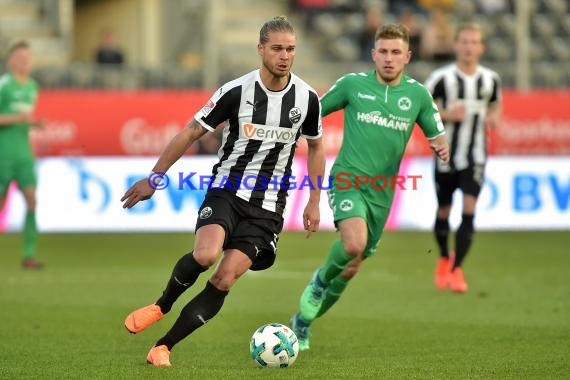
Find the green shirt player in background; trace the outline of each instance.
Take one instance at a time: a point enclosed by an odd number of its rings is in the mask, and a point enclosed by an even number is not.
[[[38,233],[35,214],[36,204],[36,183],[35,162],[30,143],[29,130],[31,126],[41,126],[40,122],[33,115],[38,95],[38,87],[34,80],[29,77],[32,61],[30,49],[28,43],[24,41],[19,41],[11,46],[7,53],[7,64],[8,72],[0,76],[0,212],[4,207],[10,182],[15,181],[22,192],[26,203],[27,210],[24,225],[24,244],[23,267],[29,269],[37,269],[42,267],[41,263],[35,259],[37,237]]]
[[[331,170],[332,182],[329,199],[340,238],[331,245],[326,262],[315,271],[309,284],[301,295],[299,312],[292,317],[291,326],[298,338],[300,350],[307,350],[309,346],[309,327],[314,320],[324,314],[339,298],[349,280],[355,276],[363,260],[375,253],[391,208],[395,187],[381,179],[373,185],[365,179],[371,180],[376,176],[384,176],[389,183],[398,174],[400,163],[415,123],[418,123],[436,155],[446,163],[449,159],[449,147],[438,110],[428,90],[415,80],[403,74],[403,70],[411,57],[407,27],[389,24],[379,28],[376,33],[372,59],[375,64],[375,70],[365,73],[352,73],[340,78],[321,99],[323,116],[344,108],[344,133],[342,146]]]

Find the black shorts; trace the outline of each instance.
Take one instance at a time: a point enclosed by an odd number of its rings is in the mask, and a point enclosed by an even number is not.
[[[276,213],[254,206],[226,190],[209,190],[200,208],[196,226],[196,230],[205,225],[216,224],[223,227],[226,234],[223,249],[236,249],[245,253],[252,261],[251,270],[263,270],[272,266],[276,257],[278,237],[283,227],[283,217]]]
[[[435,174],[436,190],[438,202],[439,206],[447,206],[452,204],[452,197],[455,190],[459,188],[464,193],[478,198],[483,183],[484,173],[484,165],[476,165],[466,169],[457,171],[453,170],[449,172],[440,172],[436,170]]]

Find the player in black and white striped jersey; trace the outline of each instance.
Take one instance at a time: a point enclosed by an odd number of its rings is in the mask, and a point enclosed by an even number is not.
[[[224,188],[253,205],[282,214],[285,206],[286,192],[284,187],[263,183],[269,180],[287,178],[291,173],[291,166],[297,140],[301,136],[309,140],[318,139],[321,135],[318,112],[320,105],[317,93],[297,76],[291,73],[287,85],[277,91],[268,89],[261,78],[263,70],[256,70],[222,86],[212,97],[206,106],[194,118],[207,130],[212,131],[221,123],[225,124],[221,147],[219,151],[219,162],[213,167],[213,179],[210,189]],[[249,184],[241,182],[246,178],[250,178]]]
[[[272,266],[276,256],[278,236],[283,227],[283,215],[289,183],[282,178],[290,175],[297,141],[302,135],[308,142],[308,173],[312,184],[318,184],[324,173],[325,159],[321,136],[322,132],[320,103],[316,92],[302,80],[290,72],[294,60],[296,37],[292,26],[285,17],[276,17],[262,25],[257,49],[262,63],[261,68],[220,87],[184,130],[174,137],[162,154],[152,171],[156,173],[165,173],[197,139],[223,125],[223,141],[218,153],[219,161],[213,168],[213,180],[199,211],[194,249],[179,260],[161,297],[153,304],[136,310],[126,317],[125,326],[131,333],[138,333],[163,317],[182,293],[194,284],[199,275],[215,263],[223,250],[223,258],[204,288],[183,308],[179,317],[170,330],[158,340],[147,356],[147,361],[156,366],[170,366],[170,351],[172,347],[216,315],[222,307],[225,297],[237,279],[248,270],[261,270]],[[317,230],[319,225],[320,188],[316,186],[310,190],[309,200],[302,216],[308,235]],[[137,182],[123,195],[124,207],[129,208],[142,200],[149,199],[154,192],[150,178]]]
[[[435,176],[438,207],[434,230],[440,250],[440,254],[435,275],[435,283],[438,288],[443,289],[449,288],[454,291],[462,293],[468,290],[462,269],[463,261],[470,247],[474,231],[473,221],[478,197],[484,180],[484,170],[487,159],[487,151],[486,128],[496,127],[502,112],[502,98],[500,80],[497,73],[479,64],[480,58],[484,51],[484,33],[477,23],[465,23],[457,29],[455,40],[456,62],[434,71],[427,80],[426,84],[440,110],[450,145],[451,157],[448,165],[436,159]],[[453,194],[456,189],[460,189],[464,197],[461,224],[457,231],[455,241],[455,252],[450,255],[448,246],[449,222]]]

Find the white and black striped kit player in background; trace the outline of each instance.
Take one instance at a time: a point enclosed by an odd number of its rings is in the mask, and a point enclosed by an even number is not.
[[[306,138],[308,145],[308,172],[311,182],[315,184],[323,177],[325,167],[320,104],[317,93],[306,83],[290,72],[294,60],[296,39],[292,24],[284,17],[276,17],[262,25],[257,49],[262,62],[261,68],[221,86],[194,118],[167,146],[151,172],[166,172],[196,140],[218,128],[223,128],[222,144],[218,152],[219,162],[212,168],[213,179],[198,214],[194,250],[177,261],[164,293],[155,303],[136,310],[126,317],[125,326],[131,333],[138,333],[168,313],[176,299],[195,282],[199,275],[215,264],[222,251],[222,259],[203,290],[186,305],[171,329],[158,340],[147,356],[147,361],[156,366],[169,366],[172,347],[216,315],[221,308],[229,290],[238,278],[248,270],[262,270],[271,266],[276,258],[278,236],[282,229],[288,184],[285,180],[282,186],[277,186],[274,179],[290,175],[297,142],[300,137]],[[308,235],[318,229],[320,218],[320,188],[316,186],[310,189],[309,199],[303,214],[303,222]],[[154,191],[148,179],[143,179],[131,187],[122,198],[123,207],[130,208],[140,201],[150,198]],[[241,183],[247,177],[249,183]]]
[[[486,128],[494,128],[499,121],[502,111],[502,100],[500,80],[497,73],[479,64],[480,58],[484,51],[484,36],[481,27],[474,23],[465,23],[456,30],[455,47],[456,62],[434,71],[427,80],[425,85],[432,94],[444,122],[447,137],[450,143],[450,160],[448,165],[436,159],[435,177],[438,208],[434,230],[440,253],[435,275],[435,287],[462,293],[467,291],[468,287],[463,275],[462,264],[471,244],[474,231],[474,217],[477,199],[484,181],[484,170],[487,158]],[[455,251],[448,249],[448,238],[450,230],[449,221],[453,194],[458,188],[463,194],[462,220],[455,237]]]

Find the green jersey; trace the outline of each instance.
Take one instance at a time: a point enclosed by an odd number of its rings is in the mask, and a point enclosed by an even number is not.
[[[12,75],[8,73],[0,76],[0,114],[17,114],[23,112],[33,112],[36,104],[38,93],[38,86],[31,78],[24,84],[18,82]],[[29,124],[12,124],[0,126],[0,160],[15,160],[33,158],[29,137]]]
[[[344,125],[343,142],[331,172],[333,179],[338,173],[343,172],[350,174],[353,181],[355,176],[366,176],[371,179],[377,176],[384,176],[389,180],[398,174],[400,163],[416,122],[429,140],[445,133],[438,110],[429,91],[420,83],[404,74],[399,85],[384,85],[377,80],[375,70],[367,73],[351,73],[340,78],[321,99],[323,116],[344,108]],[[376,203],[385,207],[390,207],[395,192],[390,184],[382,191],[375,190],[368,184],[360,188],[366,193],[372,196]]]

